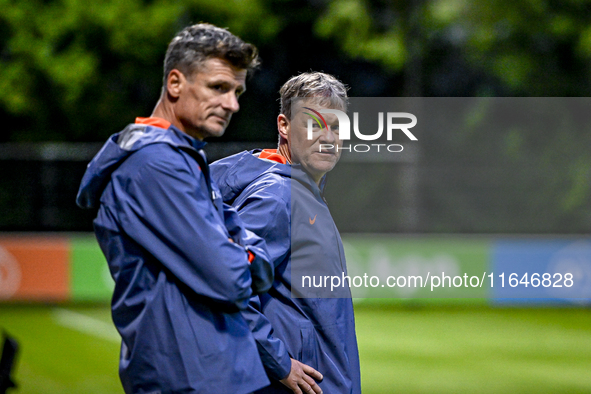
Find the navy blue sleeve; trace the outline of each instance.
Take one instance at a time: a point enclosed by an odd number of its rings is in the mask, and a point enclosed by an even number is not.
[[[273,337],[273,329],[271,324],[261,312],[261,305],[258,295],[250,299],[248,308],[242,311],[242,314],[248,323],[256,343],[259,355],[267,373],[272,379],[279,380],[286,378],[290,372],[291,368],[291,358],[284,343],[280,339]]]
[[[257,189],[256,184],[246,189],[241,194],[234,202],[233,206],[237,209],[238,213],[246,228],[264,240],[266,244],[269,257],[276,267],[280,264],[290,251],[291,247],[291,224],[290,220],[291,214],[288,199],[283,196],[281,187],[266,187],[262,189]]]
[[[118,196],[124,196],[120,203],[121,220],[124,230],[168,269],[177,279],[185,284],[195,293],[218,302],[233,304],[244,310],[251,295],[251,279],[247,254],[243,247],[231,241],[223,219],[209,198],[204,176],[192,158],[165,144],[156,144],[144,148],[130,156],[123,165],[130,166],[125,172],[127,176],[115,183]]]
[[[288,203],[281,196],[281,190],[265,189],[258,190],[254,187],[246,189],[235,202],[240,216],[247,228],[265,240],[270,257],[275,266],[281,263],[290,251],[290,209]],[[289,374],[291,367],[291,358],[284,343],[279,339],[274,337],[272,325],[261,312],[260,300],[253,296],[247,309],[243,311],[243,315],[249,324],[257,345],[261,359],[269,376],[274,379],[281,380]]]
[[[251,262],[250,269],[252,280],[252,288],[254,294],[260,294],[269,290],[273,283],[274,271],[273,265],[268,255],[267,248],[264,240],[246,228],[235,209],[226,203],[223,204],[225,225],[230,235],[235,242],[243,246],[255,256]]]

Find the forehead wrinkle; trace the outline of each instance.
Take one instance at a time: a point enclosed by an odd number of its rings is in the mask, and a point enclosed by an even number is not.
[[[228,83],[231,79],[232,84],[237,81],[245,90],[245,85],[247,70],[245,69],[237,68],[227,61],[216,57],[211,57],[195,66],[187,79],[191,80],[200,75],[201,75],[204,80],[208,80],[211,84],[213,78],[219,78],[219,81],[213,81],[213,83]]]

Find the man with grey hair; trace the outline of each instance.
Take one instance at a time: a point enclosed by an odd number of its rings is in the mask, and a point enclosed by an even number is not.
[[[209,24],[197,24],[184,29],[170,42],[165,58],[163,86],[160,98],[150,118],[138,118],[121,132],[112,136],[90,163],[82,181],[77,200],[81,207],[99,209],[94,224],[95,232],[115,282],[112,309],[113,320],[122,338],[120,361],[120,377],[126,393],[249,393],[269,384],[251,331],[240,311],[246,308],[251,297],[271,287],[273,271],[263,240],[245,229],[236,211],[222,203],[219,190],[210,177],[208,165],[203,150],[203,138],[222,135],[232,115],[239,109],[238,98],[244,92],[247,72],[258,64],[257,49],[225,30]]]
[[[346,110],[347,100],[346,87],[333,76],[317,71],[294,76],[281,87],[281,112],[277,119],[279,141],[278,150],[265,149],[239,153],[212,164],[212,176],[219,186],[224,200],[234,206],[248,229],[265,239],[271,259],[275,267],[275,280],[269,292],[252,299],[248,310],[244,312],[254,334],[262,360],[272,384],[256,393],[302,393],[357,394],[361,392],[359,362],[352,301],[348,287],[337,294],[323,294],[324,298],[300,291],[296,274],[307,267],[334,275],[347,275],[345,258],[341,239],[323,197],[325,174],[333,169],[340,157],[339,145],[338,120],[335,114],[324,114],[322,123],[311,122],[311,139],[308,139],[308,123],[313,114],[328,108]]]

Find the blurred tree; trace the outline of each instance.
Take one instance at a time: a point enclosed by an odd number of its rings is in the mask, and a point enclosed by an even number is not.
[[[265,106],[274,105],[274,100],[266,101],[291,74],[317,68],[336,74],[351,85],[353,95],[460,96],[490,95],[513,96],[585,96],[590,84],[591,29],[587,24],[591,0],[531,0],[516,2],[505,0],[471,2],[464,0],[421,0],[403,1],[363,0],[307,1],[235,0],[223,2],[204,0],[100,0],[92,3],[82,0],[0,0],[0,111],[9,127],[4,129],[0,141],[68,140],[73,141],[100,141],[136,116],[150,111],[159,92],[164,51],[171,36],[187,24],[204,20],[225,27],[260,47],[264,62],[253,97]],[[261,120],[254,104],[245,101],[258,124]]]
[[[331,1],[315,23],[317,35],[331,40],[350,56],[378,63],[391,73],[403,73],[404,79],[403,96],[539,96],[556,97],[587,96],[591,86],[591,29],[588,22],[591,15],[591,1],[587,0],[488,0],[478,1],[456,0],[422,0],[400,1],[368,0]],[[421,188],[423,221],[417,230],[446,231],[452,226],[458,231],[520,231],[549,232],[585,228],[590,219],[591,163],[588,152],[590,140],[589,127],[577,121],[577,111],[587,111],[583,107],[575,109],[577,102],[558,100],[544,103],[538,110],[553,111],[554,120],[543,125],[534,117],[521,127],[497,123],[495,108],[474,108],[463,120],[459,118],[456,133],[443,135],[434,124],[421,141]],[[485,186],[480,181],[485,175],[496,181]],[[507,211],[507,215],[483,215],[488,209],[492,212]],[[549,116],[538,116],[547,123]],[[491,131],[490,123],[500,126]],[[483,206],[485,200],[495,205]]]
[[[0,97],[0,106],[8,117],[1,141],[66,140],[74,141],[101,140],[138,115],[146,115],[146,108],[154,105],[161,86],[161,66],[167,44],[174,33],[193,21],[206,20],[229,28],[236,34],[246,36],[258,42],[264,42],[277,34],[277,19],[268,13],[258,0],[219,2],[192,0],[179,1],[171,0],[115,0],[90,2],[83,0],[26,0],[0,0],[0,89],[3,93]]]
[[[276,141],[277,92],[282,83],[297,72],[316,70],[332,73],[351,86],[350,96],[587,96],[591,81],[591,28],[588,23],[591,0],[485,0],[479,1],[457,0],[230,0],[222,2],[199,0],[0,0],[0,115],[3,119],[0,142],[37,141],[103,141],[137,116],[149,116],[160,93],[164,52],[171,37],[186,25],[203,21],[225,27],[258,47],[264,64],[249,82],[241,107],[221,141]],[[535,128],[500,127],[491,134],[484,127],[494,114],[476,107],[453,136],[440,134],[435,126],[421,139],[420,172],[422,220],[416,231],[469,231],[473,228],[513,230],[502,221],[514,213],[484,219],[478,216],[479,206],[466,210],[468,195],[442,194],[440,186],[449,180],[434,168],[468,175],[468,168],[509,165],[524,170],[502,172],[511,178],[507,185],[528,185],[533,191],[528,208],[534,214],[551,207],[552,212],[532,228],[568,230],[572,224],[585,229],[585,221],[591,222],[589,203],[591,160],[587,152],[591,134],[569,118],[555,123],[551,133],[540,135]],[[510,195],[498,190],[499,197]],[[512,213],[524,208],[514,206]]]
[[[551,0],[505,1],[494,1],[469,2],[458,16],[457,24],[464,33],[464,43],[467,55],[472,63],[491,73],[501,81],[511,95],[536,96],[586,96],[589,91],[589,62],[591,58],[591,47],[589,21],[591,14],[591,2],[587,0],[577,0],[557,1]]]
[[[351,56],[377,62],[392,72],[404,70],[407,77],[417,72],[418,76],[406,80],[419,85],[405,90],[410,95],[454,95],[454,89],[440,90],[436,81],[442,76],[452,77],[451,82],[461,79],[441,67],[464,69],[470,75],[478,75],[480,83],[472,88],[471,95],[536,96],[587,96],[591,80],[591,29],[588,22],[591,15],[591,0],[526,0],[522,1],[500,0],[469,1],[465,0],[419,0],[390,2],[381,0],[342,0],[330,2],[315,24],[315,30],[321,37],[330,38]]]

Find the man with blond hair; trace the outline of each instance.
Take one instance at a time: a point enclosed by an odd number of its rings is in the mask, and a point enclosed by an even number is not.
[[[272,385],[256,393],[299,393],[357,394],[361,393],[359,362],[352,301],[348,287],[333,295],[308,293],[301,287],[299,274],[309,269],[332,275],[346,275],[346,265],[342,242],[323,196],[326,173],[332,170],[340,158],[338,120],[334,114],[324,113],[321,123],[312,119],[325,109],[346,110],[347,100],[346,87],[332,75],[316,72],[309,72],[293,77],[281,87],[281,112],[277,119],[279,138],[278,149],[266,149],[240,153],[212,164],[212,175],[219,186],[224,200],[234,206],[248,229],[265,239],[271,259],[275,267],[275,281],[268,293],[254,298],[245,314],[253,331],[263,363],[271,380]],[[311,138],[307,137],[311,127]]]

